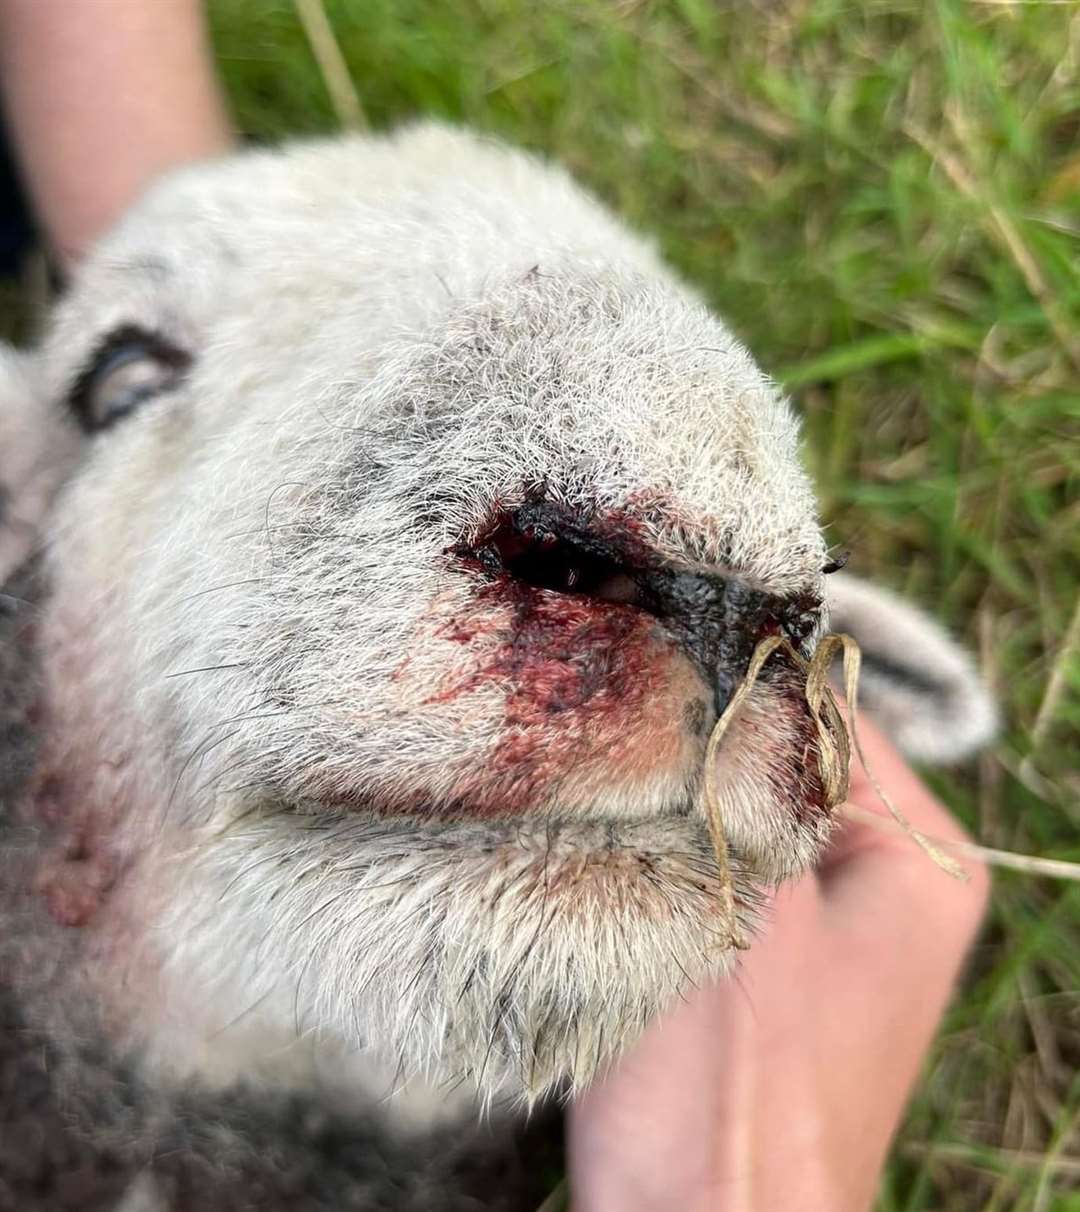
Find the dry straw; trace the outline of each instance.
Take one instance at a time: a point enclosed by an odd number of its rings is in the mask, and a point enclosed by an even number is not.
[[[855,723],[861,653],[857,642],[847,634],[828,634],[808,662],[782,637],[774,634],[762,640],[756,647],[744,677],[715,726],[706,748],[702,786],[703,807],[719,869],[721,919],[733,949],[746,949],[749,945],[738,924],[729,852],[716,780],[719,749],[727,732],[768,661],[779,649],[805,674],[805,699],[818,734],[818,762],[826,809],[840,809],[846,817],[881,828],[900,830],[913,839],[939,867],[955,878],[966,881],[970,875],[944,851],[944,847],[992,865],[1058,878],[1080,880],[1080,864],[995,850],[972,843],[936,839],[923,834],[912,825],[879,783],[865,756]],[[845,802],[849,788],[850,753],[852,745],[874,791],[891,816],[893,821]],[[838,652],[842,652],[843,678],[850,724],[846,727],[828,684],[829,671]]]

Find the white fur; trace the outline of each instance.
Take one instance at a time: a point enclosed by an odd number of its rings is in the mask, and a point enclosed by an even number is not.
[[[933,763],[948,763],[960,760],[990,740],[998,728],[998,713],[970,658],[956,646],[943,628],[887,591],[847,574],[830,577],[827,587],[831,621],[834,631],[854,633],[869,657],[860,679],[860,698],[900,748],[917,760]],[[932,690],[911,680],[912,673],[934,686]]]
[[[38,539],[38,527],[65,469],[77,450],[77,440],[71,426],[60,421],[59,410],[48,407],[41,386],[37,361],[30,356],[0,346],[0,518],[0,582],[30,554]]]
[[[685,729],[686,708],[706,700],[701,678],[660,627],[635,641],[641,675],[542,725],[517,718],[522,690],[503,650],[514,612],[449,550],[534,490],[581,514],[625,518],[640,542],[669,565],[733,576],[779,597],[821,595],[825,552],[789,406],[728,330],[629,233],[554,166],[442,126],[420,126],[387,138],[334,140],[247,154],[180,173],[154,190],[88,260],[38,356],[50,407],[63,398],[106,333],[135,322],[193,355],[184,384],[88,442],[46,525],[50,601],[41,638],[50,695],[49,765],[77,783],[79,811],[105,837],[116,886],[87,931],[125,941],[131,1030],[159,1065],[232,1081],[235,1067],[285,1080],[297,1031],[344,1053],[363,1046],[401,1075],[531,1098],[564,1082],[582,1086],[687,985],[722,975],[731,961],[716,920],[716,874],[696,800],[704,738]],[[801,735],[797,699],[762,686],[750,702],[766,726],[742,731],[725,774],[742,910],[749,915],[759,884],[804,869],[829,834],[828,818],[797,826],[789,808],[808,776],[787,752]],[[907,613],[912,647],[974,694],[963,660]],[[573,676],[577,657],[568,648],[553,673]],[[630,657],[617,644],[610,658],[616,675]],[[565,640],[588,647],[587,628]]]

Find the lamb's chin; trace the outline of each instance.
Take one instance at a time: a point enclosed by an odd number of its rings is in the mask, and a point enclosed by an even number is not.
[[[647,822],[549,821],[432,822],[415,819],[277,814],[238,825],[220,836],[187,875],[202,885],[197,903],[209,906],[205,914],[164,923],[166,934],[185,941],[170,947],[189,987],[240,986],[248,1003],[288,1005],[290,1031],[328,1033],[355,1047],[377,1041],[380,1056],[406,1079],[419,1076],[439,1086],[472,1088],[484,1100],[531,1101],[556,1089],[568,1094],[583,1087],[684,991],[722,976],[731,963],[730,924],[724,920],[719,869],[705,828],[692,818],[670,817]],[[759,901],[756,888],[736,860],[733,867],[736,907],[744,933],[752,931]],[[223,1003],[237,1004],[223,987]]]

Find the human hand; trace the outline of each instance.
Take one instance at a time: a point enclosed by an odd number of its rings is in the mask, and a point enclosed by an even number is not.
[[[738,972],[718,987],[697,991],[645,1034],[610,1075],[574,1104],[569,1123],[569,1174],[574,1212],[866,1212],[872,1201],[886,1151],[984,909],[990,882],[984,868],[964,859],[971,880],[964,884],[942,873],[906,835],[847,822],[816,872],[776,892],[763,936],[744,954]],[[860,739],[876,778],[919,830],[945,840],[966,840],[966,834],[870,722],[859,719]],[[884,812],[863,771],[853,768],[849,802],[863,810]]]

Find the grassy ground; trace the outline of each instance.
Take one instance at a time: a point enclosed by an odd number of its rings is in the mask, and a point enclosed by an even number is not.
[[[833,541],[854,550],[854,567],[928,604],[979,650],[1007,711],[1007,732],[979,765],[932,780],[986,843],[1080,860],[1078,601],[1080,520],[1080,6],[1066,2],[838,0],[529,3],[506,0],[326,0],[325,9],[373,127],[424,113],[464,121],[558,156],[634,224],[649,231],[790,389],[806,419],[806,446]],[[1077,1212],[1080,1200],[1080,887],[1007,874],[998,881],[991,920],[892,1155],[878,1210]],[[215,0],[210,4],[217,53],[240,128],[256,137],[333,129],[339,121],[291,0]]]

